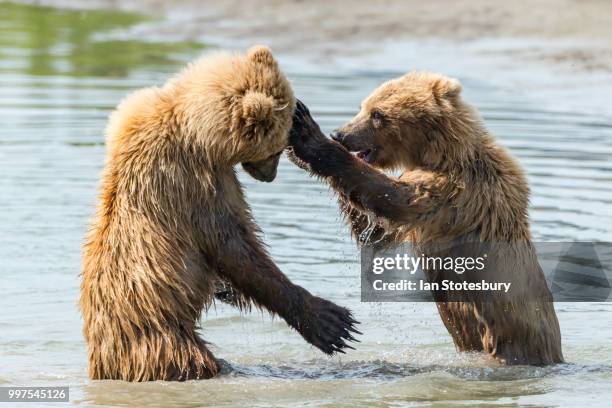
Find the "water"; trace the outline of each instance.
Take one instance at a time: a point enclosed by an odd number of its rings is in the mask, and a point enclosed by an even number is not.
[[[140,87],[160,84],[184,63],[207,50],[204,45],[189,43],[154,43],[135,38],[118,38],[113,33],[148,20],[139,15],[109,12],[72,12],[0,3],[0,288],[0,385],[70,385],[72,404],[111,406],[393,406],[502,405],[606,405],[612,397],[612,307],[608,304],[557,304],[567,364],[554,367],[499,367],[479,355],[457,354],[432,304],[360,304],[358,254],[338,213],[334,199],[327,188],[283,159],[277,180],[271,184],[259,183],[242,175],[252,207],[276,262],[291,279],[314,293],[350,307],[362,323],[363,336],[357,350],[341,357],[327,358],[307,344],[283,322],[258,312],[245,315],[219,304],[203,318],[203,337],[212,343],[212,352],[226,361],[223,375],[211,381],[135,384],[110,381],[92,382],[86,378],[86,356],[77,306],[80,262],[80,246],[94,204],[98,180],[104,157],[103,133],[108,113],[126,93]],[[477,106],[503,145],[509,147],[527,169],[533,190],[531,214],[535,238],[539,240],[585,240],[612,241],[610,207],[612,200],[612,120],[607,117],[540,104],[509,89],[501,89],[466,72],[458,74],[464,84],[466,98]],[[326,132],[346,121],[355,113],[360,100],[382,81],[401,73],[388,68],[367,71],[338,67],[334,69],[305,69],[298,59],[280,59],[298,94],[307,104]]]

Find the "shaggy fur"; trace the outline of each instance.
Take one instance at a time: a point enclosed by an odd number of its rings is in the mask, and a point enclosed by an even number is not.
[[[415,72],[385,83],[363,101],[360,112],[353,120],[332,134],[333,142],[326,138],[312,119],[306,107],[298,103],[290,139],[293,161],[328,181],[339,195],[341,208],[350,222],[353,234],[360,243],[380,248],[406,242],[415,244],[419,254],[471,256],[469,243],[481,243],[476,252],[490,251],[486,262],[489,280],[512,282],[512,296],[485,294],[465,294],[459,302],[450,302],[448,293],[435,294],[440,315],[459,350],[485,351],[502,363],[543,365],[562,362],[560,330],[549,292],[532,246],[528,218],[529,188],[523,172],[507,151],[497,145],[477,114],[460,97],[461,86],[457,80],[431,73]],[[446,271],[432,269],[424,271],[431,282],[451,278]],[[404,173],[397,179],[388,177],[377,169],[400,169]],[[467,273],[461,277],[477,281],[488,276]],[[349,151],[358,152],[355,158]]]
[[[218,363],[197,333],[201,311],[211,303],[215,285],[221,280],[229,282],[242,298],[242,307],[252,303],[282,317],[308,341],[328,354],[342,351],[355,323],[348,310],[315,296],[290,282],[275,265],[264,249],[233,167],[241,162],[250,174],[267,181],[274,178],[279,155],[286,146],[295,102],[290,85],[279,69],[269,49],[255,46],[244,56],[223,53],[199,60],[162,87],[141,90],[126,98],[112,115],[108,128],[108,156],[102,179],[98,211],[84,248],[80,306],[84,319],[84,333],[89,353],[89,374],[92,379],[118,379],[131,381],[199,379],[212,377],[219,372]]]

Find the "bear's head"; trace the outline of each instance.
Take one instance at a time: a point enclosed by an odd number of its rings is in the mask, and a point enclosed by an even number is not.
[[[461,160],[472,146],[474,137],[469,130],[479,126],[477,117],[468,106],[463,103],[460,98],[461,86],[458,80],[441,75],[425,72],[411,72],[401,77],[384,83],[362,102],[359,113],[348,123],[332,133],[332,137],[369,164],[382,169],[411,169],[417,167],[425,167],[434,168],[442,163],[451,160]]]
[[[223,165],[233,166],[240,163],[249,174],[258,180],[271,181],[275,178],[279,157],[288,143],[288,133],[291,127],[295,101],[292,89],[287,79],[281,71],[270,49],[264,46],[254,46],[244,55],[221,53],[206,57],[189,66],[172,84],[177,90],[181,101],[178,107],[181,126],[204,146],[204,151],[210,164],[217,168]]]

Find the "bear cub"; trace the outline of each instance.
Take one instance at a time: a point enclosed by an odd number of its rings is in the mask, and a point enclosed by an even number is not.
[[[362,102],[359,113],[348,123],[331,134],[333,141],[325,137],[305,106],[298,102],[290,137],[291,157],[296,164],[328,182],[338,194],[340,207],[349,222],[352,233],[360,244],[381,248],[408,243],[412,244],[417,254],[459,257],[473,256],[473,251],[490,250],[486,269],[489,275],[465,274],[464,278],[476,282],[485,279],[512,283],[513,292],[507,296],[485,292],[463,293],[459,302],[449,293],[436,294],[438,311],[457,348],[462,351],[483,351],[502,363],[544,365],[562,362],[561,335],[551,296],[532,244],[528,215],[529,187],[523,171],[507,151],[498,145],[474,109],[462,99],[460,81],[442,75],[425,72],[412,72],[383,84]],[[423,271],[430,282],[440,282],[449,277],[448,271],[433,267]],[[401,170],[401,177],[389,177],[381,170]]]
[[[240,163],[253,178],[268,182],[275,178],[279,157],[287,145],[295,103],[292,90],[269,49],[258,45],[245,55],[221,53],[198,60],[163,86],[140,90],[127,97],[111,116],[107,131],[107,159],[102,178],[98,211],[84,245],[80,306],[84,320],[84,336],[87,344],[90,378],[135,381],[203,379],[216,376],[220,365],[198,333],[201,311],[211,303],[218,282],[228,282],[240,298],[239,305],[244,308],[255,305],[281,317],[308,342],[329,355],[351,347],[344,341],[352,340],[356,322],[348,310],[312,294],[291,282],[278,268],[266,252],[234,169]]]

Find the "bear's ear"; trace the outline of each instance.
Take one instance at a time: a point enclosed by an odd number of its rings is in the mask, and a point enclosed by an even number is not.
[[[447,77],[442,76],[435,81],[432,88],[437,97],[449,98],[453,98],[459,96],[462,88],[461,84],[458,79]]]
[[[260,92],[254,91],[247,91],[242,98],[242,120],[245,125],[245,129],[249,129],[256,134],[261,130],[267,129],[274,119],[275,101],[272,97]]]
[[[276,61],[274,57],[270,48],[266,46],[262,45],[255,45],[248,50],[247,57],[250,60],[264,65],[271,66],[276,66]]]

